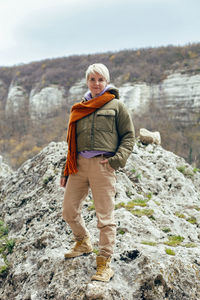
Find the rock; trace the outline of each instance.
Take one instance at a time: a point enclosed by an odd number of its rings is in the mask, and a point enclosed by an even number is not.
[[[144,128],[142,128],[141,127],[140,132],[139,138],[142,143],[147,144],[155,143],[155,144],[159,145],[161,144],[161,140],[160,133],[158,131],[154,132],[152,132]]]
[[[200,189],[200,173],[196,171],[181,158],[155,144],[145,145],[138,141],[124,168],[117,171],[116,204],[115,216],[117,227],[117,237],[115,251],[111,265],[115,272],[115,276],[109,283],[91,282],[90,278],[96,272],[95,252],[90,255],[67,260],[63,259],[65,251],[70,248],[73,243],[71,230],[62,219],[62,205],[64,190],[59,185],[61,167],[65,159],[67,147],[66,143],[51,143],[36,156],[26,162],[15,172],[1,182],[0,191],[2,198],[0,202],[0,217],[9,225],[9,238],[14,238],[16,243],[12,253],[7,256],[10,268],[7,277],[3,278],[0,288],[0,299],[4,300],[11,299],[50,299],[61,300],[112,299],[116,300],[123,299],[130,300],[135,299],[168,300],[196,300],[200,299]],[[94,210],[89,209],[92,205],[92,196],[90,193],[83,204],[83,216],[87,227],[90,232],[95,249],[98,249],[98,243],[99,233],[97,229],[97,222]]]
[[[6,85],[3,80],[0,79],[0,101],[4,101],[2,100],[5,99],[7,94],[7,89]]]
[[[179,122],[183,125],[193,125],[199,123],[200,103],[200,75],[196,75],[182,74],[177,72],[171,74],[158,84],[149,85],[145,83],[137,83],[133,84],[128,82],[120,87],[120,99],[125,103],[127,107],[135,113],[145,113],[149,108],[149,104],[152,99],[157,106],[168,113],[168,111],[173,112],[170,116],[171,119]]]
[[[40,92],[36,93],[33,89],[31,92],[29,102],[29,111],[31,119],[36,121],[39,120],[43,119],[48,118],[55,115],[57,111],[61,109],[65,103],[64,93],[64,88],[56,86],[50,86],[43,88]]]
[[[86,92],[87,90],[87,86],[85,78],[83,78],[70,88],[68,94],[68,102],[71,106],[72,105],[76,102],[79,102],[83,96]]]
[[[152,89],[148,84],[144,83],[138,83],[134,84],[130,83],[124,83],[119,89],[120,96],[120,100],[132,111],[134,111],[134,113],[144,113],[148,110],[149,106],[149,102],[151,97],[152,91]]]
[[[173,119],[185,125],[193,125],[199,122],[200,102],[200,84],[199,86],[200,75],[193,75],[177,73],[173,73],[169,76],[164,80],[163,80],[162,84],[158,86],[157,94],[155,94],[156,103],[160,104],[163,109],[173,111],[173,116],[169,116]]]
[[[153,98],[154,104],[167,113],[169,111],[174,113],[170,115],[171,119],[179,122],[183,125],[193,125],[199,123],[200,103],[200,75],[181,74],[177,72],[169,75],[158,84],[148,84],[144,82],[133,83],[127,82],[121,86],[119,86],[120,96],[120,101],[124,102],[127,107],[136,114],[142,114],[148,111],[150,102]],[[0,78],[0,90],[3,101],[6,101],[6,114],[13,112],[17,114],[23,113],[25,104],[29,107],[29,112],[32,120],[47,118],[54,115],[57,110],[62,109],[63,106],[71,107],[75,102],[79,102],[84,93],[88,90],[85,82],[85,78],[79,79],[68,91],[64,86],[50,85],[44,88],[38,93],[33,86],[29,96],[23,86],[13,86],[12,83],[6,96],[7,91],[6,86]]]
[[[11,168],[6,164],[3,162],[3,158],[0,154],[0,180],[3,178],[9,177],[13,172]]]
[[[11,114],[19,115],[19,114],[24,112],[28,104],[28,95],[24,88],[21,86],[14,86],[12,84],[9,90],[7,99],[6,104],[5,111],[8,116]]]
[[[5,262],[3,258],[0,257],[0,269],[5,266]]]

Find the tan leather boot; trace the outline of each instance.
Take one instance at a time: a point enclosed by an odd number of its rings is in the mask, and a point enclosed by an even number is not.
[[[93,250],[92,243],[91,245],[90,239],[91,238],[87,237],[82,240],[81,241],[77,240],[72,248],[72,249],[68,250],[70,251],[66,253],[64,255],[65,258],[71,258],[91,253]]]
[[[111,257],[97,256],[96,260],[97,266],[97,270],[96,274],[92,276],[91,280],[103,281],[106,282],[110,281],[110,280],[113,276],[114,275],[114,271],[110,268]]]

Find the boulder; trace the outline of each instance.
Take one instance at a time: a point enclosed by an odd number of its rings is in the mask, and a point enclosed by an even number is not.
[[[151,144],[153,143],[159,145],[161,144],[161,137],[159,132],[158,131],[154,132],[152,132],[144,128],[142,128],[140,129],[139,138],[142,143],[148,145],[146,144]]]

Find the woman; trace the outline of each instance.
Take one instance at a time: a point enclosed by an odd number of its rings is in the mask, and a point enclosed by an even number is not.
[[[65,254],[65,258],[70,258],[90,253],[93,251],[89,233],[81,216],[81,206],[88,193],[89,186],[92,192],[100,234],[99,243],[99,254],[96,259],[97,265],[97,270],[96,274],[92,276],[92,280],[108,281],[113,277],[114,273],[110,267],[111,257],[115,246],[116,228],[114,220],[114,206],[116,177],[114,172],[120,167],[124,167],[134,145],[134,128],[129,113],[123,104],[118,100],[119,96],[118,90],[114,87],[108,85],[110,81],[109,71],[105,65],[97,63],[89,66],[86,72],[86,79],[89,90],[85,95],[83,101],[77,104],[73,105],[70,116],[67,138],[68,146],[68,152],[65,166],[63,170],[60,183],[62,187],[66,186],[64,195],[63,210],[63,218],[68,223],[71,228],[75,238],[75,244],[71,250]]]

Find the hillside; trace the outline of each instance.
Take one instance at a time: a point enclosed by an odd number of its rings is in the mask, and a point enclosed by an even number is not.
[[[200,44],[193,44],[180,47],[173,46],[132,50],[125,50],[117,52],[89,55],[73,56],[35,62],[28,64],[10,67],[0,67],[0,153],[15,170],[25,161],[37,153],[52,140],[57,142],[65,140],[69,112],[71,105],[79,100],[85,90],[84,73],[88,65],[95,62],[101,62],[106,64],[110,70],[112,83],[119,87],[122,92],[129,90],[134,92],[124,94],[123,101],[129,100],[128,108],[142,95],[140,100],[148,99],[148,110],[143,110],[141,104],[139,113],[133,110],[132,114],[137,134],[140,127],[145,127],[151,130],[160,130],[162,138],[162,145],[167,149],[183,157],[195,166],[200,167],[200,156],[199,152],[200,142],[199,130],[200,114],[200,94],[199,90],[200,82]],[[174,79],[169,76],[174,76]]]
[[[96,218],[91,193],[87,198],[83,207],[83,213],[86,224],[91,234],[95,250],[93,254],[68,260],[63,259],[64,252],[72,245],[72,234],[70,229],[61,218],[62,204],[64,190],[59,187],[60,170],[66,155],[66,143],[51,143],[37,155],[24,163],[18,171],[13,172],[4,164],[1,169],[0,176],[0,231],[1,235],[0,276],[0,300],[10,299],[15,300],[27,299],[32,300],[51,299],[58,300],[90,300],[94,299],[111,300],[150,300],[196,300],[200,299],[200,173],[181,158],[159,146],[153,145],[144,146],[138,140],[125,168],[117,171],[116,208],[115,212],[117,228],[117,241],[112,263],[112,267],[115,271],[115,275],[109,284],[90,281],[90,277],[95,271],[95,258],[98,247],[98,231],[96,227]]]
[[[170,71],[174,72],[178,69],[182,69],[183,72],[192,73],[200,73],[200,43],[177,47],[173,46],[154,48],[146,48],[135,50],[125,50],[117,52],[109,52],[101,54],[83,55],[78,55],[54,59],[50,59],[12,67],[0,67],[0,78],[8,89],[11,82],[17,85],[23,85],[28,93],[34,87],[40,88],[52,84],[58,84],[64,86],[68,89],[76,82],[84,77],[84,73],[89,64],[100,61],[108,66],[112,76],[112,80],[115,84],[119,83],[120,85],[128,81],[133,82],[143,81],[149,83],[157,83],[167,76],[165,75]]]

